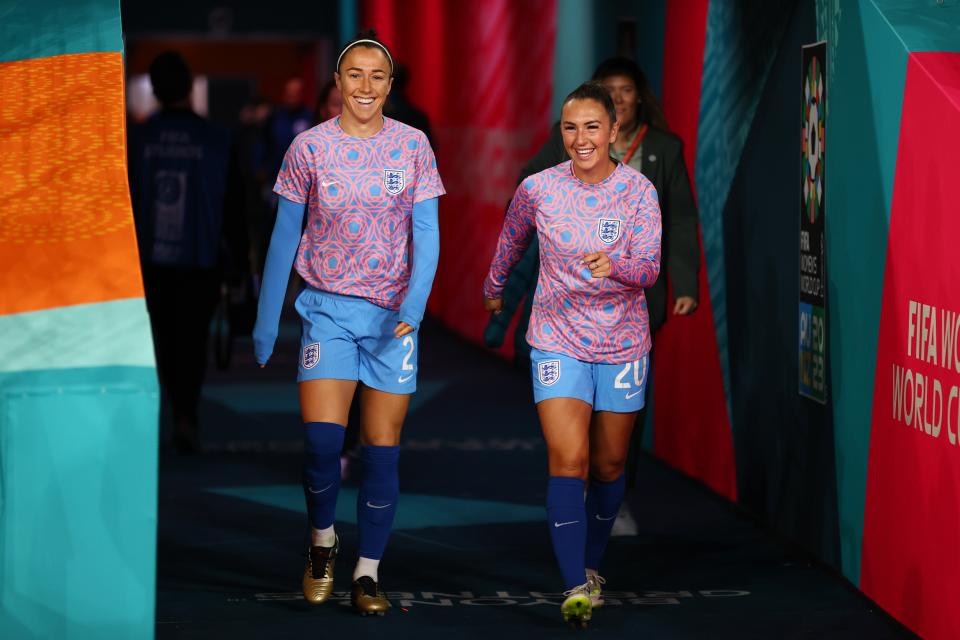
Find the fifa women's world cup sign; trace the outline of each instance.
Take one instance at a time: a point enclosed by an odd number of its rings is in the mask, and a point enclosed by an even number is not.
[[[821,403],[826,403],[826,326],[825,215],[825,158],[826,84],[825,79],[826,59],[826,42],[802,47],[802,88],[801,145],[802,153],[800,213],[799,350],[799,393]]]

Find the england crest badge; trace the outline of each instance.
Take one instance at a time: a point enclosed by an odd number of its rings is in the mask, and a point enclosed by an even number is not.
[[[388,193],[392,195],[399,194],[405,187],[404,170],[394,170],[386,169],[384,172],[384,185]]]
[[[620,238],[621,232],[621,221],[618,219],[600,218],[597,229],[597,234],[599,238],[604,244],[609,245],[613,244]]]
[[[546,360],[538,363],[538,374],[540,383],[546,386],[551,386],[557,382],[560,378],[561,373],[560,360]]]
[[[320,347],[319,343],[313,343],[304,347],[302,355],[302,367],[308,370],[313,368],[318,364],[320,356]]]

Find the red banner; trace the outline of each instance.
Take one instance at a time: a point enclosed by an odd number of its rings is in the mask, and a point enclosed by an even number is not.
[[[960,570],[960,323],[960,269],[956,260],[960,221],[956,210],[960,189],[954,174],[960,160],[960,102],[957,98],[960,85],[960,53],[922,53],[909,55],[889,231],[878,345],[866,497],[861,580],[862,591],[924,638],[960,638],[960,611],[955,603]]]
[[[362,27],[374,28],[398,61],[410,67],[409,99],[430,116],[440,173],[447,191],[440,204],[441,256],[429,309],[448,326],[471,339],[479,341],[488,318],[482,307],[481,284],[486,274],[503,220],[505,208],[515,189],[520,169],[545,141],[549,130],[556,20],[556,0],[449,2],[438,0],[365,0],[361,5]]]
[[[659,457],[732,500],[736,499],[736,482],[732,434],[725,399],[706,270],[702,266],[699,275],[700,304],[695,314],[685,317],[672,316],[657,333],[654,361],[654,400],[655,452]],[[683,139],[688,172],[693,182],[697,143],[703,58],[706,38],[708,0],[691,0],[687,2],[670,2],[667,9],[663,83],[663,108],[672,130]],[[701,265],[705,261],[701,250]]]

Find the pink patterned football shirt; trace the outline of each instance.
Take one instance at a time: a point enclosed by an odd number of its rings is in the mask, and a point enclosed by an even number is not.
[[[500,298],[512,267],[517,263],[536,232],[540,243],[540,272],[527,339],[531,346],[544,351],[564,354],[585,362],[619,364],[637,360],[650,351],[649,321],[643,289],[656,281],[660,266],[661,219],[656,190],[646,177],[622,163],[600,184],[586,184],[577,179],[569,161],[529,177],[519,186],[510,205],[483,291],[486,298]],[[593,278],[582,257],[591,252],[606,252],[611,262],[611,274],[605,278]]]
[[[368,138],[352,137],[343,132],[335,117],[298,135],[287,152],[274,189],[277,194],[294,202],[307,205],[307,223],[301,238],[295,263],[296,270],[310,286],[325,291],[364,298],[384,308],[397,310],[405,297],[410,278],[412,237],[411,229],[413,204],[445,194],[428,139],[420,131],[385,116],[383,129]]]

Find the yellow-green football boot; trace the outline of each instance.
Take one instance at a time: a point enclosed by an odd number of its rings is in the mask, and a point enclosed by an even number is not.
[[[586,583],[563,593],[566,598],[561,606],[561,614],[564,621],[573,627],[580,627],[585,628],[592,615],[592,608],[588,584]]]
[[[329,598],[333,590],[334,564],[339,551],[339,538],[337,537],[332,547],[314,546],[310,547],[307,554],[307,562],[303,576],[302,583],[303,594],[306,601],[313,604],[321,604]]]
[[[368,576],[362,576],[354,581],[351,594],[351,604],[354,610],[364,616],[371,615],[383,616],[391,606],[385,594],[380,588],[378,583]]]
[[[587,573],[587,581],[588,593],[591,603],[592,610],[604,606],[604,600],[602,591],[602,587],[606,582],[604,578],[594,573]]]

